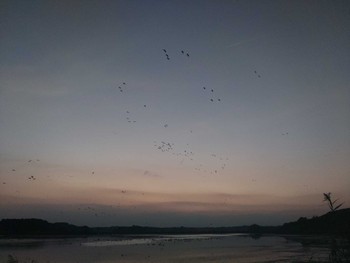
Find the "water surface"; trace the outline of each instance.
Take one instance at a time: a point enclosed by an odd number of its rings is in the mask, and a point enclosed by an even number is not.
[[[330,243],[326,239],[321,242],[319,238],[296,236],[271,236],[253,237],[243,234],[232,234],[228,235],[161,235],[133,236],[96,237],[60,239],[0,239],[0,262],[7,263],[10,255],[21,262],[30,263],[93,263],[126,263],[137,262],[141,263],[150,262],[158,263],[163,262],[169,262],[173,263],[188,262],[193,263],[218,262],[222,263],[231,262],[243,263],[248,262],[307,262],[311,260],[320,262],[328,260],[331,252]]]

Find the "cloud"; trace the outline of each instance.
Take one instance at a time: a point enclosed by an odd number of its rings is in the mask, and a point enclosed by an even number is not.
[[[248,194],[242,195],[238,194],[216,193],[171,193],[151,192],[131,190],[123,188],[90,188],[78,190],[72,195],[67,193],[67,197],[63,198],[56,197],[54,198],[37,198],[22,196],[2,195],[0,204],[4,205],[19,204],[27,205],[32,204],[39,205],[43,204],[72,205],[82,204],[98,206],[103,206],[116,205],[121,209],[135,209],[141,211],[165,212],[194,213],[220,213],[224,214],[229,213],[260,213],[284,211],[311,210],[309,211],[323,209],[323,205],[321,201],[321,197],[317,195],[308,195],[292,197],[285,197],[270,195],[262,195]]]
[[[158,174],[151,171],[145,170],[143,173],[143,175],[150,177],[158,178],[162,177],[162,176]]]
[[[42,198],[37,200],[24,198],[16,198],[16,202],[12,198],[11,203],[0,202],[0,213],[3,218],[41,218],[52,222],[63,221],[79,225],[100,226],[125,225],[172,226],[206,226],[211,225],[222,226],[226,226],[250,224],[256,223],[266,225],[274,225],[298,219],[301,216],[308,216],[319,215],[325,212],[321,208],[315,209],[311,206],[303,206],[293,205],[269,207],[263,205],[235,206],[227,206],[223,203],[217,204],[202,202],[166,202],[149,204],[133,205],[106,205],[91,203],[74,203],[68,204],[52,203],[46,202]],[[1,200],[11,200],[10,196],[7,197],[1,196]]]

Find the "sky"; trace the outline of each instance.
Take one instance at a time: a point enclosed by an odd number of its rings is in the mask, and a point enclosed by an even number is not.
[[[350,203],[350,1],[186,1],[182,0],[80,1],[17,1],[0,1],[0,218],[42,218],[52,222],[63,221],[79,225],[100,226],[124,225],[167,226],[228,226],[250,224],[272,225],[329,212],[323,200],[323,193],[329,192],[348,208]]]

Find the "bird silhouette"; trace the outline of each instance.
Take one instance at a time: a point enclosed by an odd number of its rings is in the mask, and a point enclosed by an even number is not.
[[[166,49],[163,49],[164,52],[167,53]]]
[[[186,57],[190,57],[189,53],[185,54],[188,56]]]
[[[184,54],[184,51],[182,49],[181,53]]]

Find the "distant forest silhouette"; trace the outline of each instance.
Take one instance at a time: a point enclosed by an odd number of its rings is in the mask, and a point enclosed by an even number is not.
[[[318,217],[316,216],[309,219],[302,217],[297,220],[298,221],[286,223],[280,226],[261,226],[256,224],[247,226],[217,227],[167,227],[163,228],[157,227],[131,226],[127,227],[116,226],[106,227],[97,227],[77,226],[66,223],[50,223],[41,219],[2,219],[0,222],[0,236],[6,237],[11,236],[23,237],[30,236],[70,236],[93,235],[109,235],[132,234],[214,234],[237,233],[248,233],[253,235],[268,234],[300,234],[323,235],[331,235],[342,236],[350,239],[350,208],[330,212]]]

